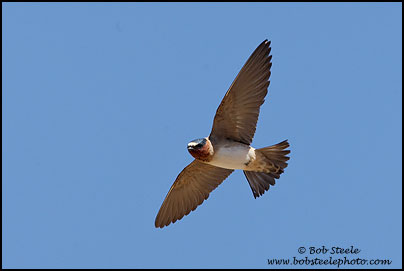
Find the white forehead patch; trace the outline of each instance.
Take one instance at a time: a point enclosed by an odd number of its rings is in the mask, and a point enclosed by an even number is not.
[[[189,143],[188,144],[189,147],[193,147],[199,144],[195,142],[191,142]]]

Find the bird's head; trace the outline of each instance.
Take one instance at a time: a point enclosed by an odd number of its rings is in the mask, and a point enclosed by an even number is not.
[[[197,139],[192,141],[188,144],[187,148],[190,154],[195,158],[200,160],[207,161],[211,159],[209,159],[213,154],[213,148],[211,143],[209,139],[207,138],[200,138],[202,139]]]

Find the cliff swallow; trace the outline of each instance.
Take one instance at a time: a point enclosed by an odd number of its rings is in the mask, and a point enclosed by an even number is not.
[[[225,180],[234,170],[239,169],[243,170],[245,176],[252,190],[253,196],[256,198],[264,194],[275,181],[283,173],[289,159],[286,155],[291,152],[285,148],[289,147],[287,140],[272,146],[256,149],[250,146],[255,133],[260,107],[263,103],[270,83],[269,79],[271,72],[272,60],[270,41],[265,40],[255,50],[244,65],[226,93],[216,112],[210,136],[192,141],[187,146],[189,152],[195,159],[180,173],[171,187],[155,219],[155,227],[161,228],[177,221],[194,210],[205,200],[209,197],[209,193]]]

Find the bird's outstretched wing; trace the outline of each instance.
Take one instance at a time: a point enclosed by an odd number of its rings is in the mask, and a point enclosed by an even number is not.
[[[210,136],[212,140],[223,138],[231,139],[246,144],[251,144],[256,128],[260,107],[264,103],[264,99],[267,93],[267,89],[269,85],[270,70],[271,66],[270,41],[264,40],[252,54],[242,68],[225,95],[217,110]]]
[[[173,222],[173,223],[197,208],[205,200],[209,197],[209,193],[215,189],[220,184],[234,171],[232,170],[217,167],[194,160],[180,173],[171,187],[157,215],[155,222],[155,227],[163,228]]]

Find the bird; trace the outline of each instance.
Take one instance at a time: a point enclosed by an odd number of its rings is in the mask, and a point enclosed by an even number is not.
[[[264,103],[270,81],[272,63],[271,42],[265,39],[253,52],[241,69],[225,95],[216,111],[210,135],[207,137],[196,139],[188,143],[187,150],[193,156],[194,160],[180,172],[163,201],[155,220],[155,228],[162,228],[181,219],[193,211],[207,199],[210,193],[219,185],[235,170],[243,170],[245,176],[255,198],[262,196],[275,182],[284,171],[288,164],[290,150],[286,150],[289,146],[288,139],[277,144],[267,147],[255,149],[251,145],[255,132],[261,105]]]

